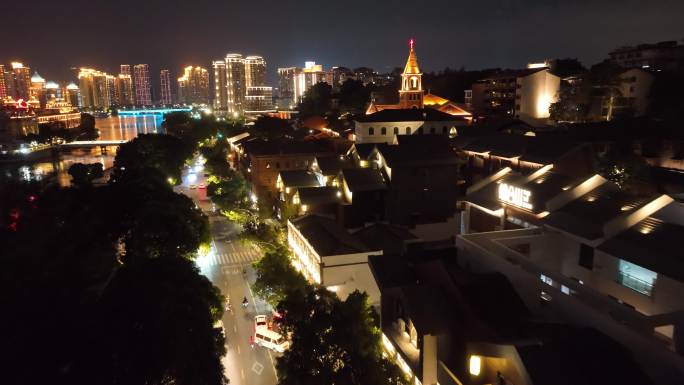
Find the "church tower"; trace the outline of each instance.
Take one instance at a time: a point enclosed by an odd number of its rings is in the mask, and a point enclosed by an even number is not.
[[[400,108],[406,109],[415,108],[421,109],[425,107],[423,102],[424,92],[422,88],[422,74],[419,68],[416,55],[414,49],[414,40],[410,39],[410,51],[402,76],[402,84],[400,92],[399,90],[400,103]]]

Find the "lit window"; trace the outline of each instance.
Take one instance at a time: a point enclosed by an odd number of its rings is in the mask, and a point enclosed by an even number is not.
[[[469,364],[469,373],[474,376],[479,376],[479,375],[481,371],[481,357],[474,355],[470,357]]]

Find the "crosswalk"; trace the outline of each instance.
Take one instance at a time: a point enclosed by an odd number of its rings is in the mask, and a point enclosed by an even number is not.
[[[216,253],[212,255],[207,262],[208,266],[216,266],[239,265],[251,263],[259,259],[261,255],[260,252],[254,249],[250,248],[250,249],[228,253]]]

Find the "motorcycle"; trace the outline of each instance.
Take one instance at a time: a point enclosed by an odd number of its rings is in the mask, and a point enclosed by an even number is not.
[[[242,302],[242,306],[243,308],[247,308],[248,304],[248,301],[246,297],[245,297]]]

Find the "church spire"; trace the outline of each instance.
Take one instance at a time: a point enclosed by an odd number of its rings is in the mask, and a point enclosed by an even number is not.
[[[414,39],[410,39],[409,45],[410,49],[409,55],[404,69],[404,75],[413,74],[421,74],[414,48],[415,43]]]

